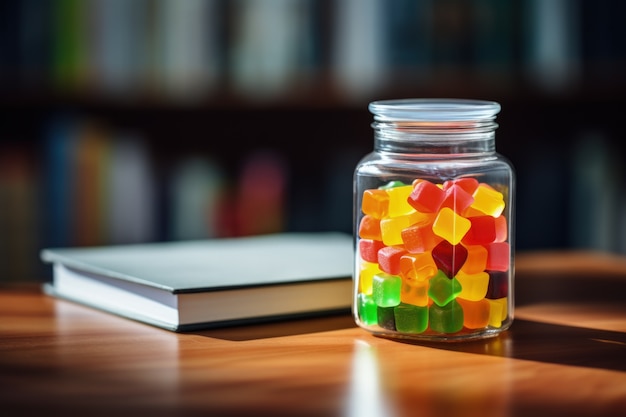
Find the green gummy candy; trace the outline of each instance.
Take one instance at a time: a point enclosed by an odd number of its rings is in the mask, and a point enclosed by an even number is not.
[[[442,270],[438,270],[437,274],[430,279],[428,294],[437,306],[445,306],[457,297],[462,292],[462,287],[459,281],[455,278],[450,279]]]
[[[429,323],[431,330],[441,333],[454,333],[460,331],[463,327],[464,317],[463,310],[459,303],[455,300],[454,300],[444,306],[440,306],[433,304],[429,309]]]
[[[394,313],[395,323],[397,331],[405,333],[422,333],[428,328],[428,307],[423,307],[402,303],[396,307],[395,306]]]
[[[361,321],[364,325],[373,325],[377,324],[378,320],[377,315],[377,306],[372,297],[361,292],[358,296],[358,311],[359,317]]]

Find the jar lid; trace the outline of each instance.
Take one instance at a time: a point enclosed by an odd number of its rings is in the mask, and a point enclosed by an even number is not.
[[[438,122],[461,121],[493,120],[501,108],[499,103],[491,101],[464,99],[444,99],[440,98],[430,99],[425,98],[423,99],[407,99],[385,100],[371,102],[369,105],[370,112],[374,114],[374,120],[382,122],[405,121],[421,121]]]

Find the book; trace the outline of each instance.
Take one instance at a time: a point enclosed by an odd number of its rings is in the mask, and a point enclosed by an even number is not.
[[[352,299],[353,243],[351,235],[337,232],[297,233],[293,232],[241,237],[90,247],[48,248],[42,250],[40,255],[43,262],[52,264],[53,272],[52,281],[44,284],[44,291],[50,295],[79,303],[124,317],[177,332],[284,318],[335,313],[349,310]]]

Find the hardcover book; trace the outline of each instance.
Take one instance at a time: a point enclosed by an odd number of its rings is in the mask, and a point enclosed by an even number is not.
[[[242,322],[275,320],[281,318],[334,313],[349,310],[352,299],[353,242],[351,236],[343,233],[327,232],[323,233],[284,233],[242,237],[95,247],[55,248],[43,249],[41,259],[53,266],[53,280],[43,286],[48,294],[83,304],[131,319],[174,331],[183,331],[236,324]]]

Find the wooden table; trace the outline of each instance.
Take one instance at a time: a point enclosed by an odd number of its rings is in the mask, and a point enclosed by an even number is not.
[[[349,314],[337,316],[181,334],[172,333],[43,295],[39,290],[17,288],[0,290],[0,416],[149,416],[190,415],[215,416],[457,416],[626,416],[626,259],[596,253],[520,253],[517,262],[517,306],[514,326],[497,338],[478,342],[447,344],[408,344],[375,337],[355,327]]]

